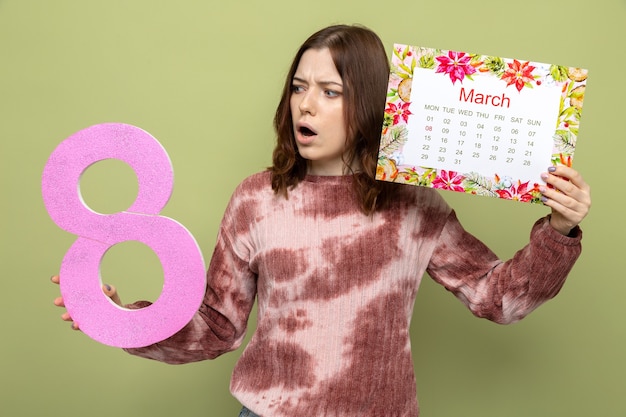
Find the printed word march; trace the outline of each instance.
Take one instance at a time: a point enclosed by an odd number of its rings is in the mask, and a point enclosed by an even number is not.
[[[479,93],[475,93],[475,89],[472,88],[467,94],[465,89],[461,87],[459,101],[470,102],[469,103],[490,105],[496,107],[510,107],[510,98],[503,93],[500,96],[496,95],[485,94]]]

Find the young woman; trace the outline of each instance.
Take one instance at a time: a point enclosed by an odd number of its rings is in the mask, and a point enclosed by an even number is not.
[[[244,406],[241,416],[418,416],[418,412],[409,331],[415,297],[424,272],[453,293],[476,315],[502,324],[518,321],[539,305],[557,294],[581,250],[579,224],[590,208],[589,187],[575,170],[565,167],[550,168],[543,177],[561,193],[546,187],[542,193],[551,213],[533,225],[529,244],[506,263],[461,227],[453,211],[434,189],[377,182],[374,178],[389,70],[386,52],[379,38],[365,27],[340,25],[323,29],[306,40],[293,61],[275,117],[277,139],[272,168],[245,179],[234,192],[223,218],[207,275],[208,281],[204,302],[192,321],[180,332],[166,340],[145,348],[127,349],[131,354],[175,364],[210,359],[241,346],[253,302],[258,299],[258,327],[234,369],[230,391]],[[105,292],[119,303],[115,289],[106,285]],[[146,307],[147,302],[136,302],[130,308]]]

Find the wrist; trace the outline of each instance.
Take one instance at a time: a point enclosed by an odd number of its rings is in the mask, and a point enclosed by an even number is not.
[[[553,216],[549,215],[549,224],[551,227],[562,235],[571,237],[575,235],[574,231],[576,227],[577,226],[571,227],[567,225],[557,224],[560,222],[555,221]]]

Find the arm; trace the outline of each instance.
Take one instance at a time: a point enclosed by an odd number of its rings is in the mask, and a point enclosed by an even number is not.
[[[532,229],[529,243],[506,262],[501,261],[494,253],[481,242],[462,228],[453,211],[443,230],[428,267],[427,271],[432,278],[457,296],[475,315],[503,324],[515,322],[523,318],[542,303],[555,296],[560,290],[568,274],[581,251],[582,232],[577,227],[572,232],[573,237],[568,237],[559,233],[550,226],[548,217],[541,219],[535,223]]]
[[[221,224],[216,245],[207,274],[207,286],[202,305],[189,323],[179,332],[167,339],[147,347],[126,349],[131,354],[174,364],[184,363],[214,358],[223,353],[236,349],[242,343],[247,327],[247,321],[256,296],[256,274],[250,270],[248,260],[253,246],[250,236],[250,217],[247,210],[253,206],[237,190],[230,201]],[[107,284],[102,287],[104,293],[116,304],[122,305],[115,287]],[[124,306],[135,310],[150,305],[146,300]],[[79,326],[72,319],[66,311],[60,318],[71,323],[73,330],[79,330]],[[60,307],[64,307],[63,297],[57,297],[53,302]],[[59,284],[61,278],[57,275],[51,278],[53,283]]]
[[[529,244],[519,251],[508,262],[503,262],[481,242],[464,230],[452,212],[443,230],[427,271],[434,280],[440,283],[462,300],[475,315],[500,323],[510,323],[520,320],[541,304],[556,295],[560,290],[580,253],[582,233],[578,225],[587,214],[591,205],[590,188],[579,173],[569,166],[551,167],[541,176],[548,186],[541,187],[543,204],[551,208],[551,214],[533,225]]]
[[[131,354],[172,364],[180,364],[214,358],[224,353],[237,349],[242,342],[246,332],[248,318],[256,297],[256,274],[251,271],[247,261],[239,254],[246,245],[240,243],[238,249],[229,236],[229,230],[244,230],[236,229],[233,218],[230,214],[231,203],[225,215],[221,225],[215,249],[207,273],[207,286],[203,302],[191,321],[179,332],[167,339],[150,346],[125,350]],[[148,303],[140,302],[125,307],[132,308],[145,307]],[[238,242],[247,240],[248,233],[240,234]]]
[[[248,317],[254,303],[256,292],[256,277],[248,268],[248,264],[234,254],[228,240],[220,233],[207,274],[207,289],[201,306],[190,322],[179,332],[167,339],[150,346],[125,350],[131,354],[172,364],[180,364],[214,358],[224,353],[237,349],[241,344],[246,333]],[[126,308],[139,308],[147,306],[147,302],[138,302]]]
[[[223,353],[234,350],[240,345],[245,335],[248,317],[253,304],[256,292],[256,276],[248,270],[246,263],[236,256],[221,231],[207,274],[207,287],[202,305],[189,323],[179,332],[165,340],[146,347],[124,349],[131,354],[172,364],[179,364],[215,358]],[[103,292],[115,303],[122,306],[117,290],[114,286],[106,284],[102,286]],[[70,322],[72,330],[79,330],[79,326],[73,321],[66,310],[61,316],[62,320]],[[132,309],[147,307],[151,303],[146,300],[123,306]],[[59,307],[64,307],[63,297],[57,297],[53,303]],[[60,277],[56,275],[51,277],[51,281],[56,284],[60,284]]]

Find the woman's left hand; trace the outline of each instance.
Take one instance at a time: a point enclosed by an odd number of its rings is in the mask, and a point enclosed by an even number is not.
[[[552,209],[550,221],[550,225],[559,232],[564,235],[568,235],[572,229],[580,223],[588,213],[591,206],[590,186],[585,182],[580,174],[575,170],[566,166],[549,167],[547,173],[542,174],[542,179],[554,188],[543,186],[539,188],[543,196],[542,200],[544,204]]]

